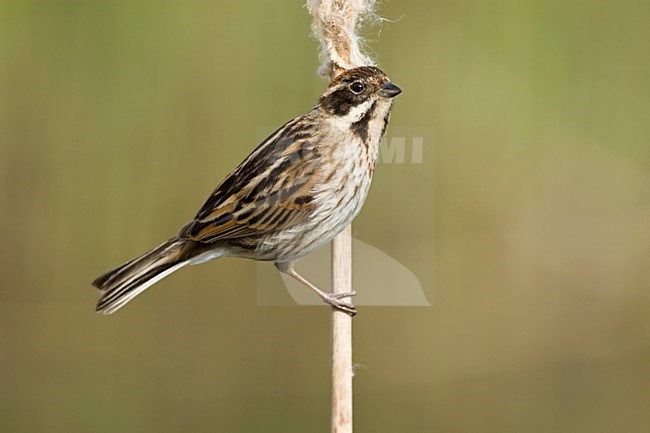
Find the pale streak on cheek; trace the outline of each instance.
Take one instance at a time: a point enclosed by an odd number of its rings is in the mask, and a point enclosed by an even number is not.
[[[332,120],[332,124],[339,129],[347,131],[353,123],[359,121],[360,119],[367,111],[374,102],[374,98],[372,98],[359,105],[352,107],[348,113],[344,115],[340,116],[334,116]]]
[[[363,115],[368,111],[374,102],[376,98],[371,98],[366,101],[358,105],[351,108],[347,115],[341,117],[345,118],[351,123],[355,122],[360,120]]]

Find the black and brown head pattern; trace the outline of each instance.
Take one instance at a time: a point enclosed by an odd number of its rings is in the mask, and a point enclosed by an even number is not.
[[[360,105],[370,100],[380,98],[391,98],[401,93],[401,89],[395,85],[391,83],[386,74],[378,68],[373,66],[364,66],[345,71],[335,78],[330,84],[319,100],[319,105],[325,110],[331,114],[339,116],[344,116],[348,114],[352,108]]]

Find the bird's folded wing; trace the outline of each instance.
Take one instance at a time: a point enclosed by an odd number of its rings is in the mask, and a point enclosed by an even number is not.
[[[268,137],[218,186],[207,200],[192,222],[182,229],[179,236],[201,242],[208,243],[223,239],[247,237],[285,229],[305,219],[315,207],[313,192],[322,174],[316,155],[316,147],[309,130],[311,125],[300,117],[289,122]]]
[[[313,207],[310,200],[311,196],[307,194],[292,194],[285,197],[265,197],[254,201],[234,203],[217,208],[213,212],[191,222],[181,232],[181,236],[200,242],[209,243],[224,239],[229,239],[260,235],[286,229],[304,220],[310,213]],[[284,195],[278,192],[277,196]],[[286,194],[289,191],[282,191]]]

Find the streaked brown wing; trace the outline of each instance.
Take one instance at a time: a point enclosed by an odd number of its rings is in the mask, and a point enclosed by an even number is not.
[[[220,214],[215,213],[214,217],[207,220],[196,220],[192,222],[185,233],[193,240],[208,243],[223,239],[230,239],[258,235],[284,229],[292,226],[301,221],[309,215],[310,206],[308,204],[298,206],[292,201],[272,202],[266,201],[248,204],[239,211],[234,213],[227,212]]]
[[[304,122],[304,118],[298,118],[289,122],[275,132],[254,150],[214,191],[197,214],[194,220],[180,231],[180,236],[208,244],[222,239],[237,238],[258,235],[290,227],[306,218],[314,206],[312,192],[319,176],[316,172],[315,147],[311,141],[310,122]]]

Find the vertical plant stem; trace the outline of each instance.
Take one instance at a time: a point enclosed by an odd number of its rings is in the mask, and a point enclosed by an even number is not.
[[[332,317],[332,409],[331,433],[352,433],[352,407],[353,403],[352,380],[352,317],[345,313],[337,310],[333,310]],[[347,226],[341,233],[334,238],[332,245],[332,280],[334,293],[343,293],[351,291],[352,276],[351,261],[351,225]]]
[[[331,79],[346,69],[373,64],[372,60],[362,53],[356,32],[358,23],[366,16],[372,15],[374,0],[307,0],[308,9],[313,18],[312,30],[320,42],[322,63],[319,72],[324,75],[329,75]],[[333,309],[332,316],[332,408],[331,433],[352,433],[352,374],[352,318],[347,314]],[[348,226],[332,240],[332,271],[333,293],[337,294],[351,292],[352,275],[351,226]]]

